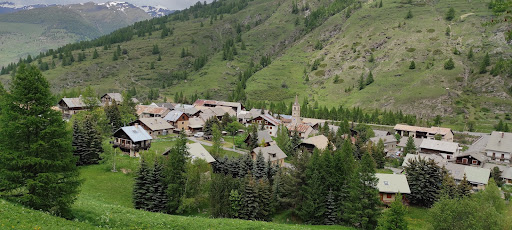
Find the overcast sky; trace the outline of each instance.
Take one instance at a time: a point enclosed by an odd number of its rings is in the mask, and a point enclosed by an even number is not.
[[[158,5],[163,6],[171,10],[179,10],[184,9],[196,3],[199,0],[117,0],[119,1],[123,1],[131,3],[140,6],[147,5],[156,6]],[[92,1],[98,3],[112,1],[114,0],[4,0],[6,1],[13,2],[20,5],[44,4],[66,4],[79,3],[90,2]],[[212,0],[206,0],[209,4]],[[205,0],[201,0],[202,3]]]

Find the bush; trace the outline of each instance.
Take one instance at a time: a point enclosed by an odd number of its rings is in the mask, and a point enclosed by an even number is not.
[[[416,68],[415,63],[414,61],[411,61],[409,67],[409,69],[415,69]]]
[[[455,17],[455,11],[453,7],[450,7],[450,8],[446,14],[446,15],[445,19],[449,21],[452,21]]]
[[[445,62],[444,67],[445,70],[451,70],[455,68],[454,63],[452,58],[449,59],[449,60]]]

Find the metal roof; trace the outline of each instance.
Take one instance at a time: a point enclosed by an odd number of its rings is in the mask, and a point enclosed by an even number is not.
[[[443,141],[428,139],[424,139],[420,145],[420,149],[427,149],[441,151],[446,152],[455,153],[458,151],[459,145],[458,143],[452,142]]]
[[[150,129],[154,131],[161,130],[173,129],[173,126],[160,117],[152,117],[150,118],[141,118],[137,120],[139,121],[145,125]]]
[[[79,98],[62,98],[61,101],[63,101],[68,107],[69,108],[81,108],[86,107],[86,106],[81,97],[77,97]]]
[[[123,97],[122,94],[118,93],[107,93],[100,98],[102,98],[108,95],[111,99],[116,101],[117,102],[121,102],[123,101]]]
[[[254,151],[251,151],[257,154],[261,151],[266,161],[271,160],[269,161],[274,161],[286,158],[288,156],[276,145],[269,145],[271,146],[263,147],[258,147],[252,150]]]
[[[197,158],[202,159],[209,163],[217,161],[211,156],[211,155],[200,143],[196,143],[190,144],[187,143],[186,146],[188,147],[188,151],[192,159],[196,159]]]
[[[205,122],[200,118],[190,118],[189,121],[189,125],[187,125],[191,128],[202,128],[204,126]]]
[[[451,163],[446,163],[444,166],[450,173],[454,179],[459,180],[463,180],[464,175],[466,175],[467,180],[472,183],[475,184],[487,184],[490,176],[490,170],[486,168],[481,168]]]
[[[122,127],[121,130],[128,135],[130,139],[134,142],[136,142],[148,140],[152,140],[152,137],[148,134],[146,130],[145,130],[140,126],[125,126],[127,127]]]
[[[161,116],[165,116],[169,111],[169,109],[168,108],[149,105],[138,105],[136,106],[137,112],[136,112],[139,116],[142,114],[157,114]]]
[[[276,119],[277,118],[275,118],[268,114],[262,114],[264,115],[260,115],[257,117],[261,117],[265,120],[269,122],[275,126],[277,126],[281,124],[281,121]]]
[[[167,121],[170,121],[175,122],[185,113],[181,111],[173,110],[175,111],[170,111],[163,119]]]
[[[486,149],[488,151],[496,151],[508,153],[512,153],[512,133],[502,132],[492,131],[491,135],[487,144]]]
[[[379,192],[386,193],[394,193],[409,194],[411,193],[408,182],[405,174],[388,174],[376,173],[375,176],[379,179],[377,185]]]
[[[327,148],[329,142],[328,138],[323,135],[319,135],[317,136],[311,137],[304,140],[302,143],[306,144],[310,144],[321,150],[323,150]]]
[[[378,143],[381,138],[383,141],[383,143],[391,143],[395,142],[396,143],[397,141],[395,136],[393,135],[388,135],[386,136],[381,136],[370,138],[370,142],[371,141],[376,144]]]

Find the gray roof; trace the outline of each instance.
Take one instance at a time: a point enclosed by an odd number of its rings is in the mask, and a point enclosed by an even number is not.
[[[511,169],[510,165],[504,166],[506,165],[499,165],[491,163],[485,163],[482,167],[488,169],[492,171],[494,167],[498,167],[502,173],[501,177],[507,179],[512,179],[512,167]]]
[[[493,131],[490,137],[486,147],[486,150],[492,151],[496,151],[508,153],[512,153],[512,133],[502,132]]]
[[[77,97],[79,98],[62,98],[62,101],[70,108],[81,108],[86,107],[86,106],[81,97]]]
[[[141,118],[137,121],[139,121],[145,125],[150,129],[154,131],[161,130],[173,129],[173,126],[160,117],[152,117],[150,118]]]
[[[190,118],[189,121],[189,125],[188,125],[189,127],[194,129],[197,128],[202,128],[204,126],[205,122],[200,118]]]
[[[188,152],[189,152],[192,159],[196,159],[197,158],[205,160],[208,164],[209,163],[217,161],[211,156],[211,154],[199,143],[188,144],[187,142],[186,146],[188,147]]]
[[[465,174],[467,179],[470,183],[477,184],[487,184],[490,176],[490,170],[485,168],[481,168],[450,163],[446,163],[444,166],[456,180],[463,180],[464,174]]]
[[[319,135],[317,136],[311,137],[304,140],[302,143],[309,144],[313,145],[320,150],[322,150],[326,149],[329,143],[329,142],[328,138],[323,135]]]
[[[174,110],[181,111],[189,115],[191,115],[195,114],[200,110],[197,110],[194,106],[185,104],[176,104],[174,108]]]
[[[389,132],[388,131],[376,130],[374,128],[373,132],[374,130],[375,137],[382,137],[387,136]]]
[[[264,139],[265,141],[266,142],[272,142],[273,140],[268,131],[269,130],[261,130],[257,132],[258,138],[258,143],[261,143]]]
[[[272,146],[262,147],[258,147],[252,150],[254,151],[251,151],[257,154],[261,151],[266,161],[271,160],[269,161],[274,161],[286,158],[288,156],[276,145],[270,145]]]
[[[437,165],[442,166],[445,162],[446,164],[446,160],[441,156],[433,154],[407,154],[404,159],[403,163],[402,164],[403,167],[407,166],[410,160],[418,160],[419,157],[424,158],[427,160],[434,160],[434,163],[435,161]]]
[[[379,192],[386,193],[396,193],[409,194],[411,193],[408,182],[405,174],[386,174],[376,173],[375,175],[379,180],[377,186],[379,190]]]
[[[174,109],[174,105],[171,103],[157,103],[155,104],[159,107],[164,107],[169,109],[172,110]]]
[[[121,128],[129,137],[133,142],[136,142],[148,140],[152,140],[152,137],[148,134],[146,130],[145,130],[140,126],[127,126]]]
[[[441,151],[455,153],[458,151],[459,145],[458,143],[452,142],[443,141],[428,139],[424,139],[420,145],[420,149],[427,149]]]
[[[172,111],[170,111],[163,119],[167,121],[169,121],[176,122],[184,113],[185,112],[174,110]]]
[[[384,143],[384,144],[389,143],[394,143],[392,142],[396,143],[397,141],[394,135],[389,135],[385,136],[378,136],[371,138],[370,137],[370,142],[371,141],[376,144],[378,143],[380,139],[382,139]]]
[[[116,102],[121,102],[123,101],[123,97],[122,94],[118,93],[108,93],[104,95],[103,94],[102,98],[106,96],[107,95],[113,100],[118,101]]]
[[[471,156],[472,157],[475,159],[479,160],[481,162],[486,162],[484,161],[488,158],[483,154],[478,152],[464,152],[457,155],[455,156],[454,160],[459,157]]]
[[[417,138],[413,138],[414,143],[416,147],[416,149],[419,149],[421,144],[425,139]],[[400,147],[405,147],[408,140],[408,137],[402,137],[399,144],[396,145]]]

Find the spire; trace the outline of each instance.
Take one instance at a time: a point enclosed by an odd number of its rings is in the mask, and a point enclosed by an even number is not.
[[[298,95],[296,93],[295,101],[294,105],[299,105],[298,99]]]

